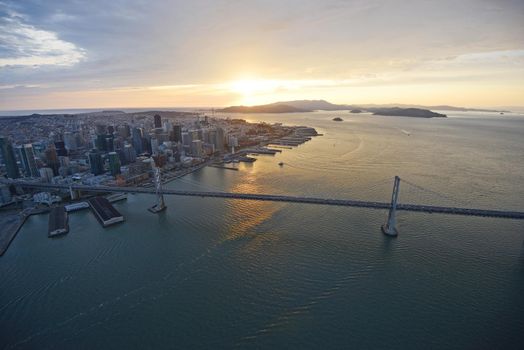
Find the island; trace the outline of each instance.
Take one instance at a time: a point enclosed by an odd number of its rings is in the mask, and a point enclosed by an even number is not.
[[[339,122],[343,121],[343,119],[339,117],[336,117],[331,120]]]
[[[360,113],[364,112],[360,109],[353,109],[349,111],[351,112],[349,113],[356,113],[354,114],[358,113]]]
[[[444,114],[437,113],[426,109],[414,108],[404,108],[394,107],[392,108],[371,108],[367,110],[373,113],[373,115],[388,116],[414,117],[419,118],[433,118],[435,117],[440,118],[444,118],[448,117]]]

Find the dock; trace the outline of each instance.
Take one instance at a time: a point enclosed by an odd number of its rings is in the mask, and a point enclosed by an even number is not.
[[[221,165],[208,165],[211,167],[222,169],[238,171],[240,169],[232,167],[228,167]]]
[[[281,153],[283,151],[279,149],[273,149],[267,148],[263,147],[265,148],[253,148],[245,149],[238,153],[249,154],[254,154],[258,155],[262,154],[273,155],[277,153]]]
[[[28,216],[29,215],[21,214],[12,216],[2,221],[3,226],[0,231],[0,256],[2,256],[7,250],[9,246],[14,239],[16,235],[25,222]]]
[[[68,214],[64,206],[59,206],[51,209],[49,214],[48,231],[48,237],[56,237],[65,234],[69,232],[68,218]]]
[[[295,147],[300,145],[305,142],[298,141],[280,140],[274,140],[276,141],[272,141],[274,145],[287,146]]]
[[[95,216],[104,228],[114,224],[124,221],[124,218],[114,207],[107,199],[103,197],[98,196],[88,200],[90,206]]]
[[[274,148],[289,149],[293,149],[293,148],[289,146],[275,145],[274,145],[270,143],[269,145]]]

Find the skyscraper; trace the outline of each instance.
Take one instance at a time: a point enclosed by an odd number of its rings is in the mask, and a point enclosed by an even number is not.
[[[68,154],[68,153],[65,147],[65,143],[62,141],[57,141],[54,143],[55,145],[57,156],[67,156]]]
[[[130,136],[130,128],[128,124],[126,124],[118,126],[118,133],[122,138],[126,138]]]
[[[163,122],[163,126],[164,132],[168,133],[173,130],[173,126],[172,123],[168,120]]]
[[[112,152],[115,150],[114,143],[114,137],[111,133],[111,135],[105,135],[105,150],[108,152]]]
[[[143,139],[143,152],[151,154],[152,153],[151,144],[151,135],[149,134],[144,134]]]
[[[158,152],[159,145],[159,141],[156,137],[152,137],[151,140],[151,150],[152,154],[156,155]]]
[[[109,165],[110,171],[112,176],[116,176],[116,175],[120,174],[120,167],[121,165],[119,157],[117,153],[115,152],[110,152],[109,154],[108,152],[109,161]]]
[[[161,117],[159,114],[156,114],[154,117],[154,127],[157,128],[162,128],[162,124]]]
[[[202,157],[203,153],[202,144],[203,144],[201,140],[193,140],[195,141],[192,141],[190,152],[191,150],[191,155],[195,157]]]
[[[181,125],[177,125],[179,124],[173,126],[173,135],[171,141],[178,142],[182,142],[182,129]]]
[[[19,171],[16,161],[12,145],[6,137],[0,137],[0,152],[2,156],[3,161],[6,167],[7,176],[13,179],[21,177]]]
[[[127,163],[132,163],[136,161],[136,152],[132,145],[128,144],[125,144],[123,149],[125,158]]]
[[[57,151],[54,145],[55,144],[50,143],[47,147],[45,151],[45,159],[48,166],[52,169],[55,176],[58,175],[59,163]]]
[[[107,151],[106,140],[106,135],[104,134],[98,134],[95,141],[95,145],[98,150],[103,152]]]
[[[76,135],[73,133],[69,132],[65,132],[63,136],[64,138],[64,143],[68,151],[75,150],[78,148]]]
[[[39,177],[39,174],[34,155],[33,149],[31,144],[26,144],[18,147],[19,155],[23,165],[24,169],[25,175],[31,177]]]
[[[222,128],[218,127],[216,130],[216,136],[214,144],[215,144],[215,149],[220,152],[224,152],[225,148],[224,145],[224,137],[225,139],[224,131]]]
[[[144,153],[143,152],[143,139],[142,141],[143,134],[143,130],[140,128],[136,128],[136,127],[132,129],[132,138],[133,146],[138,154]]]
[[[91,172],[95,175],[99,175],[103,173],[104,171],[103,163],[102,158],[102,153],[98,151],[94,148],[89,154],[88,156],[90,165]]]

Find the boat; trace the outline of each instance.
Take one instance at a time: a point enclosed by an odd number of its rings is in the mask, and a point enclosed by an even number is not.
[[[279,166],[283,166],[285,164],[283,162],[279,162],[278,164]]]

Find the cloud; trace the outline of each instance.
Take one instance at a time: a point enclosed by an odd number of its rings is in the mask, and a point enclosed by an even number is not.
[[[268,0],[202,0],[196,1],[174,0],[92,0],[88,1],[38,0],[0,0],[0,57],[1,83],[9,88],[0,89],[0,104],[70,103],[64,94],[75,90],[78,105],[101,104],[97,90],[121,97],[124,103],[137,103],[131,96],[176,96],[171,104],[187,103],[180,95],[202,97],[200,104],[211,104],[204,99],[217,95],[238,98],[238,91],[251,91],[262,95],[292,93],[330,99],[334,90],[340,96],[366,89],[377,101],[383,98],[371,89],[418,84],[435,85],[446,91],[450,84],[492,85],[496,83],[513,88],[524,73],[524,2],[520,0],[466,0],[416,1],[394,0]],[[224,98],[219,104],[235,103]],[[26,95],[31,95],[32,100],[20,100]],[[127,92],[129,101],[123,97]]]
[[[72,43],[60,39],[55,32],[39,29],[32,25],[24,23],[24,16],[11,11],[6,11],[4,17],[0,18],[0,67],[11,66],[40,66],[45,65],[68,66],[74,65],[82,60],[86,57],[86,51]]]

